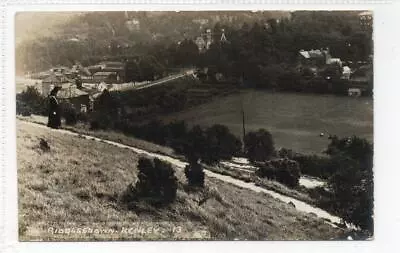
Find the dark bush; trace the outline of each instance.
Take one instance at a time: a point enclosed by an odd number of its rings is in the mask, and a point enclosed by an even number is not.
[[[104,114],[109,114],[109,116],[117,116],[118,113],[117,113],[119,105],[118,100],[116,94],[109,92],[106,88],[101,94],[100,96],[95,99],[94,104],[94,110],[98,112],[102,112]]]
[[[33,86],[28,86],[24,91],[16,95],[17,107],[17,114],[22,114],[20,115],[28,116],[33,113],[33,114],[46,115],[48,110],[48,106],[47,99],[41,95],[37,89]]]
[[[333,136],[326,152],[328,155],[333,156],[341,154],[349,157],[359,162],[361,167],[368,168],[372,167],[373,153],[373,148],[372,144],[365,139],[360,138],[356,136],[351,136],[353,137],[339,139],[337,136]]]
[[[274,144],[272,136],[269,132],[264,129],[261,129],[256,132],[251,132],[247,133],[244,139],[245,151],[247,157],[251,162],[268,160],[274,153]]]
[[[88,114],[84,112],[78,112],[77,115],[77,120],[83,122],[87,122],[88,120]]]
[[[90,130],[96,130],[100,129],[100,125],[98,121],[96,120],[91,120],[90,123]]]
[[[330,155],[329,163],[327,164],[327,168],[331,175],[328,181],[328,186],[332,192],[332,196],[326,200],[318,202],[320,206],[324,205],[327,209],[331,210],[345,221],[360,227],[364,231],[372,236],[373,232],[373,204],[374,200],[373,195],[373,146],[365,139],[359,138],[355,136],[348,138],[340,138],[333,136],[329,145],[326,153]]]
[[[22,107],[21,115],[24,116],[31,116],[32,112],[32,110],[28,107],[24,107],[23,109]]]
[[[166,144],[172,148],[178,153],[183,153],[184,148],[183,143],[188,130],[187,127],[186,123],[183,121],[175,121],[170,123],[166,126],[167,130]]]
[[[319,206],[324,209],[328,209],[328,207],[326,207],[326,203],[328,200],[333,198],[333,192],[326,189],[326,187],[322,186],[318,186],[318,187],[307,189],[307,193],[308,193],[310,197],[318,201],[319,202]],[[322,202],[324,203],[321,203]]]
[[[166,141],[167,133],[167,128],[159,121],[154,120],[147,124],[142,127],[141,132],[141,133],[146,140],[162,145],[165,145]]]
[[[239,153],[241,149],[242,144],[240,140],[230,132],[226,126],[216,124],[210,127],[205,131],[206,147],[202,155],[201,159],[204,163],[212,165],[217,163],[221,160],[231,160],[232,156]]]
[[[32,112],[32,109],[24,103],[18,100],[16,102],[16,111],[17,115],[27,116],[31,116]]]
[[[278,81],[285,71],[280,65],[276,64],[269,64],[271,65],[261,66],[260,69],[260,75],[261,81],[260,85],[257,85],[257,87],[262,88],[276,88],[278,85]]]
[[[65,119],[65,123],[68,125],[74,125],[76,124],[78,119],[76,110],[73,106],[72,104],[67,104],[63,106],[63,115]]]
[[[329,165],[330,158],[328,157],[319,156],[315,155],[310,155],[294,154],[293,159],[299,163],[301,173],[304,174],[311,176],[327,179],[334,173],[335,168],[327,166]]]
[[[192,161],[197,162],[203,155],[207,144],[205,134],[203,130],[200,126],[196,125],[187,133],[183,142],[184,149],[183,150],[183,154],[190,163]]]
[[[266,161],[257,171],[257,175],[261,177],[266,177],[269,179],[275,180],[284,184],[291,187],[295,187],[299,185],[300,171],[298,163],[296,161],[285,158],[286,159],[277,159]]]
[[[239,139],[229,132],[227,127],[220,125],[215,125],[210,127],[204,131],[200,126],[195,126],[190,130],[187,133],[179,143],[182,153],[188,161],[192,161],[196,163],[200,159],[202,163],[211,164],[215,164],[224,159],[230,159],[234,155],[239,153],[241,148],[241,143]]]
[[[148,202],[155,205],[166,204],[172,203],[175,199],[178,186],[178,182],[173,169],[170,164],[164,162],[158,159],[153,160],[141,157],[139,160],[138,165],[139,174],[138,175],[138,180],[135,186],[135,194],[138,199],[146,200]]]
[[[90,129],[92,130],[105,129],[112,128],[114,124],[113,123],[115,122],[113,118],[107,114],[97,113],[93,113],[90,118]]]
[[[279,84],[278,89],[284,91],[294,91],[299,92],[304,91],[304,83],[303,79],[299,73],[295,71],[286,71],[279,77],[278,82]]]
[[[293,159],[295,155],[295,153],[290,149],[282,148],[277,151],[277,153],[278,157],[283,158]]]
[[[356,225],[372,234],[373,232],[373,176],[372,167],[365,168],[361,166],[360,162],[353,159],[348,156],[341,155],[332,156],[331,166],[336,168],[336,173],[329,179],[328,183],[334,194],[334,198],[331,199],[331,208],[347,222],[350,222]]]
[[[205,175],[202,166],[198,163],[193,161],[190,163],[185,168],[185,174],[189,185],[192,186],[204,187],[204,181]]]

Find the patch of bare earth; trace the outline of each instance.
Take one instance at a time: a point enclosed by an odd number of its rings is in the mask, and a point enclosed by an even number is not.
[[[299,212],[294,208],[265,194],[252,192],[212,178],[206,178],[206,188],[202,190],[194,190],[187,187],[183,172],[177,168],[176,173],[179,180],[179,187],[176,201],[167,207],[157,208],[142,203],[129,207],[121,200],[121,196],[130,184],[136,181],[138,155],[129,150],[115,147],[105,143],[68,136],[56,131],[52,131],[17,120],[17,141],[19,212],[19,235],[21,241],[32,240],[144,240],[167,239],[210,239],[214,240],[233,239],[264,240],[321,240],[338,238],[342,232],[311,215]],[[40,147],[40,138],[45,139],[51,149],[46,151]]]

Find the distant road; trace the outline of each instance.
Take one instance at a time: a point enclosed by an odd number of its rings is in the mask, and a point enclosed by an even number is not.
[[[108,90],[113,91],[121,91],[134,89],[137,90],[145,89],[151,87],[164,84],[169,82],[170,81],[175,80],[181,78],[185,76],[189,76],[194,74],[194,69],[189,69],[185,71],[185,72],[177,74],[170,75],[161,79],[150,82],[123,83],[121,84],[113,84],[113,87]],[[42,83],[40,82],[43,80],[34,79],[30,79],[23,77],[17,76],[16,79],[16,89],[17,93],[21,92],[26,89],[27,86],[35,85],[39,90],[41,90],[41,86],[37,86]],[[101,93],[99,90],[99,94]],[[92,85],[94,84],[89,84]]]
[[[113,88],[109,89],[112,90],[117,90],[119,91],[124,90],[128,90],[132,89],[139,90],[144,89],[155,86],[164,84],[169,82],[170,81],[181,78],[185,76],[189,76],[194,74],[194,69],[191,69],[187,70],[183,73],[176,74],[168,76],[159,80],[147,83],[143,82],[139,83],[132,84],[134,83],[120,84],[115,84]]]

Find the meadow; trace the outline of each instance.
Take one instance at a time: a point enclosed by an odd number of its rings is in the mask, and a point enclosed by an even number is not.
[[[220,240],[226,239],[281,240],[312,240],[335,239],[342,237],[343,231],[335,229],[313,215],[300,212],[291,206],[266,194],[252,192],[212,178],[206,178],[206,189],[195,191],[188,189],[183,171],[176,167],[176,173],[179,183],[176,201],[168,207],[156,208],[141,202],[134,208],[128,208],[120,199],[129,185],[137,180],[137,165],[138,155],[129,150],[115,147],[103,142],[68,136],[59,131],[35,126],[17,119],[17,141],[19,237],[21,241],[39,240],[52,241],[69,241],[104,240],[205,239]],[[156,223],[167,228],[176,223],[182,224],[181,232],[165,234],[161,237],[148,233],[133,236],[129,234],[118,232],[135,224],[150,225]],[[117,233],[93,233],[87,234],[77,233],[65,234],[65,228],[69,226],[97,228],[101,231],[111,229]],[[46,152],[39,147],[40,138],[46,139],[51,149]],[[64,233],[53,234],[48,228],[64,228]],[[194,235],[194,231],[200,227],[208,233]],[[206,199],[205,203],[199,204],[201,199]]]
[[[289,148],[301,153],[321,153],[329,143],[328,135],[335,135],[342,137],[354,135],[373,141],[373,99],[363,97],[355,98],[331,95],[287,93],[275,93],[267,91],[253,90],[244,90],[239,93],[226,96],[188,110],[163,117],[164,121],[179,120],[184,120],[191,125],[209,126],[215,124],[226,125],[237,137],[242,137],[242,117],[241,110],[242,104],[245,112],[245,125],[246,131],[250,131],[264,128],[272,133],[276,147],[282,147]],[[320,133],[325,133],[321,138]]]

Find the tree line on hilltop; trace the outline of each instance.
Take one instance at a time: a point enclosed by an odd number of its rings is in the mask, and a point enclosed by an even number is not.
[[[247,81],[258,84],[264,82],[268,74],[267,67],[290,69],[296,60],[300,49],[308,50],[329,47],[333,56],[352,61],[367,60],[372,51],[372,32],[361,30],[357,14],[353,12],[292,12],[290,16],[286,14],[279,18],[275,18],[271,15],[255,13],[254,18],[242,19],[244,23],[239,23],[241,18],[233,22],[221,21],[208,23],[201,29],[192,20],[197,16],[186,14],[163,16],[164,19],[178,19],[190,18],[188,22],[177,22],[170,30],[180,35],[173,38],[166,36],[156,40],[146,37],[144,32],[136,35],[137,31],[129,31],[125,26],[125,18],[123,13],[92,13],[81,16],[82,20],[75,25],[77,32],[80,28],[82,33],[97,34],[79,42],[61,38],[54,37],[41,38],[18,45],[17,56],[17,70],[24,69],[32,71],[37,70],[43,70],[58,65],[71,65],[76,62],[80,62],[84,65],[92,65],[105,58],[113,58],[122,60],[131,56],[153,56],[163,67],[172,68],[190,65],[214,67],[220,72],[235,79],[239,75]],[[206,54],[200,54],[194,41],[207,27],[213,29],[213,44]],[[164,27],[157,16],[150,18],[144,14],[137,19],[142,21],[143,30],[149,29],[151,34]],[[221,29],[224,29],[228,42],[220,44]],[[190,34],[186,29],[193,30]],[[83,24],[88,24],[85,30]]]

